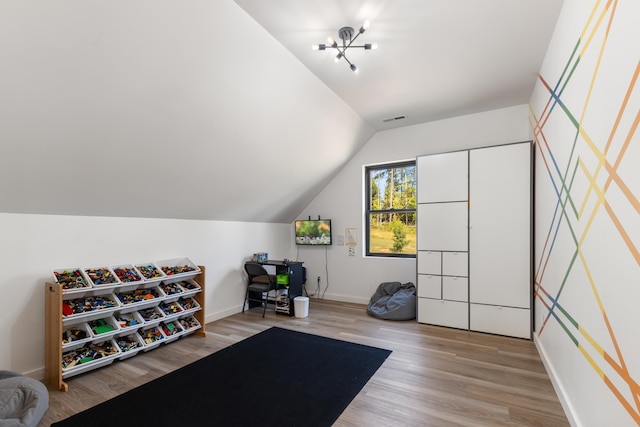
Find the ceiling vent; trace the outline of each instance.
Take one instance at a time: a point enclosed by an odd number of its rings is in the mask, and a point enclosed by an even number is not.
[[[391,122],[404,119],[406,118],[406,115],[402,115],[394,117],[381,120],[385,123]]]

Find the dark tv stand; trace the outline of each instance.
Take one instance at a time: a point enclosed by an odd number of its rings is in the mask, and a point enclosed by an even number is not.
[[[303,262],[275,260],[269,260],[265,261],[261,261],[260,264],[265,265],[274,266],[276,271],[276,275],[281,274],[289,274],[289,285],[278,285],[276,289],[288,288],[288,310],[283,306],[278,306],[278,302],[276,300],[276,313],[291,316],[295,315],[294,308],[293,299],[298,296],[302,296],[303,292],[303,286],[304,282],[303,275]]]

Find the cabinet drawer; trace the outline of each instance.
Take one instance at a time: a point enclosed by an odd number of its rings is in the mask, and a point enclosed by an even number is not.
[[[468,319],[468,303],[422,298],[418,298],[418,322],[461,329],[468,329],[469,324]]]
[[[418,274],[418,284],[417,293],[418,297],[441,299],[442,297],[442,281],[441,283],[442,276],[434,275],[428,275]]]
[[[470,329],[476,331],[485,332],[502,335],[531,339],[530,309],[526,309],[488,305],[470,304]]]
[[[443,299],[457,301],[468,302],[468,279],[463,277],[448,277],[444,276],[442,280],[442,295]]]
[[[434,274],[438,275],[442,274],[442,264],[441,260],[442,252],[438,251],[423,251],[419,250],[417,256],[418,257],[417,262],[418,274]]]
[[[442,270],[444,275],[457,276],[468,277],[468,252],[444,252],[442,256]]]

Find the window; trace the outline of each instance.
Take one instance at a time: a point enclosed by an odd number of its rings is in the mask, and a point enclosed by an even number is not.
[[[415,161],[365,167],[366,193],[366,256],[415,257],[416,251],[416,173]]]

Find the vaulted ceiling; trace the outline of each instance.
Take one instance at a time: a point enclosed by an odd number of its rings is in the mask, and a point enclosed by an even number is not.
[[[351,157],[376,131],[527,102],[560,9],[561,1],[457,0],[354,1],[248,0],[196,0],[66,1],[9,0],[0,2],[0,204],[0,212],[274,222],[290,223]],[[372,25],[362,38],[379,44],[379,50],[353,53],[360,70],[355,76],[344,63],[333,64],[333,58],[309,48],[347,24],[356,27],[367,18]],[[406,114],[405,120],[383,123],[383,118]]]
[[[527,103],[531,94],[562,4],[559,0],[514,1],[510,0],[275,0],[236,0],[253,18],[350,106],[374,129],[381,130]],[[347,56],[358,68],[357,74],[353,73],[343,58],[335,64],[336,50],[312,51],[312,44],[327,43],[327,36],[342,44],[338,31],[345,26],[350,26],[357,32],[366,20],[371,26],[356,39],[355,45],[377,43],[378,50],[347,49]],[[385,121],[400,116],[407,116],[401,120]]]

